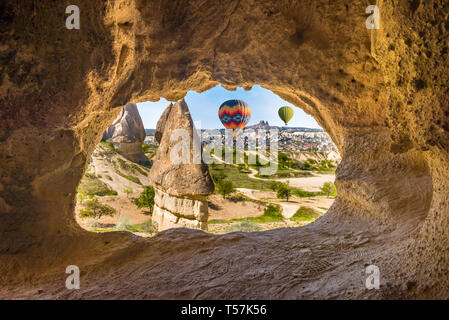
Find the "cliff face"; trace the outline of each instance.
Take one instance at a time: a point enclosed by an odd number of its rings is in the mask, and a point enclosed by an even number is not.
[[[142,120],[138,111],[136,104],[128,103],[123,108],[119,115],[109,127],[105,131],[102,138],[103,141],[109,140],[119,153],[123,154],[127,158],[136,162],[143,162],[148,161],[142,151],[142,144],[145,138],[145,131]]]
[[[83,22],[80,30],[67,30],[61,17],[65,11],[64,1],[46,2],[5,0],[0,3],[0,187],[0,297],[29,297],[38,294],[29,288],[44,287],[44,297],[268,298],[449,298],[449,180],[449,124],[448,5],[442,1],[378,1],[381,18],[381,30],[366,30],[366,1],[330,1],[324,0],[210,1],[199,4],[194,1],[123,0],[105,1],[78,0]],[[314,116],[336,143],[342,156],[336,179],[339,196],[326,216],[304,228],[257,233],[214,236],[197,231],[178,230],[163,232],[153,239],[138,239],[121,233],[91,234],[80,229],[73,216],[75,190],[86,166],[86,162],[105,130],[127,102],[155,101],[162,97],[172,101],[180,99],[190,90],[201,92],[220,83],[228,89],[261,85]],[[54,284],[64,282],[62,270],[75,261],[82,270],[84,289],[68,292]],[[365,264],[377,264],[382,272],[381,290],[367,291],[363,285]]]

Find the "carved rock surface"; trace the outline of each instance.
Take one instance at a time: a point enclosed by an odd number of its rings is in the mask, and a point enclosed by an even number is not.
[[[157,132],[163,128],[163,134],[157,152],[153,159],[153,164],[149,176],[155,186],[170,194],[178,196],[190,196],[207,195],[213,192],[214,186],[209,174],[207,165],[202,163],[200,145],[187,104],[183,99],[169,106],[164,112],[157,126]]]
[[[1,0],[0,9],[0,298],[82,298],[277,299],[330,298],[334,299],[427,298],[449,299],[449,91],[449,34],[447,1],[377,1],[382,25],[379,30],[366,30],[366,1],[320,0],[213,1],[119,0],[77,0],[81,15],[81,30],[67,30],[63,23],[67,1],[27,1]],[[167,230],[148,240],[117,232],[96,234],[82,230],[73,218],[75,191],[86,167],[86,163],[105,130],[119,114],[119,108],[129,102],[156,101],[163,97],[170,101],[180,100],[190,90],[202,92],[219,84],[228,89],[261,85],[313,116],[332,137],[342,157],[336,176],[338,197],[326,215],[306,227],[274,230],[265,232],[210,235],[198,230]],[[381,267],[381,290],[366,290],[364,269],[368,263]],[[81,290],[65,290],[65,267],[76,263],[81,270]],[[177,193],[208,193],[207,184],[192,191],[184,178],[182,185],[165,185]]]
[[[209,173],[207,165],[202,163],[200,146],[198,137],[187,105],[183,99],[174,104],[170,104],[164,111],[157,124],[155,136],[159,143],[159,147],[153,159],[153,164],[149,176],[155,188],[154,210],[152,219],[156,224],[159,231],[177,227],[207,229],[208,207],[205,196],[213,192],[214,186]]]

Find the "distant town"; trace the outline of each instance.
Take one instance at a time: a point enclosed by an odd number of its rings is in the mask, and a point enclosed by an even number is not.
[[[248,130],[252,129],[256,132],[261,129],[267,130],[274,129],[279,129],[278,146],[280,151],[302,152],[329,151],[333,151],[338,152],[337,148],[328,134],[322,129],[299,127],[284,127],[270,126],[267,121],[260,121],[258,124],[246,127],[245,130],[247,136],[251,137],[251,134],[248,134]],[[203,129],[202,131],[203,143],[207,143],[207,141],[211,141],[218,130],[221,134],[223,140],[224,138],[226,130],[222,129],[213,130]],[[154,133],[156,129],[145,129],[146,136],[144,143],[149,144],[155,144]],[[267,145],[269,145],[269,141],[267,138]],[[247,141],[245,141],[245,146],[247,146]]]

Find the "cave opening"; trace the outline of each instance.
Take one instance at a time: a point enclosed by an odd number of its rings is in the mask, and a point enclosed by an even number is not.
[[[103,134],[101,141],[92,153],[86,170],[77,189],[75,213],[77,222],[85,229],[93,232],[127,231],[143,236],[152,236],[167,229],[183,227],[203,230],[210,233],[219,234],[241,231],[248,232],[303,226],[315,221],[327,212],[337,195],[335,181],[335,171],[341,159],[337,147],[329,136],[310,115],[267,89],[257,85],[244,89],[239,87],[234,90],[228,90],[219,85],[202,93],[189,91],[184,98],[185,106],[184,115],[167,126],[173,129],[188,120],[195,134],[189,136],[189,149],[195,149],[194,138],[198,139],[199,162],[193,165],[205,164],[207,169],[192,179],[211,179],[213,187],[206,194],[191,192],[169,192],[161,185],[155,185],[151,178],[151,168],[154,161],[163,162],[174,160],[156,156],[164,133],[158,124],[175,102],[164,99],[155,102],[127,103]],[[233,138],[231,130],[224,128],[217,110],[222,101],[235,98],[247,101],[251,112],[244,128]],[[293,108],[291,119],[285,120],[278,111],[283,107]],[[168,147],[168,153],[179,147],[179,143]],[[180,138],[171,132],[170,141]],[[193,153],[191,161],[196,162]]]

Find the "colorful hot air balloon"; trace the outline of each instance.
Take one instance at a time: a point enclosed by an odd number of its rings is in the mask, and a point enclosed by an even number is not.
[[[294,114],[294,112],[292,108],[288,106],[282,106],[284,107],[279,108],[278,113],[280,118],[284,121],[285,125],[287,125],[289,121],[290,121]]]
[[[245,127],[249,121],[251,116],[251,111],[247,103],[241,100],[228,100],[223,103],[220,107],[218,113],[220,119],[223,125],[227,129],[232,130],[232,135],[234,138],[238,135],[239,131]]]

